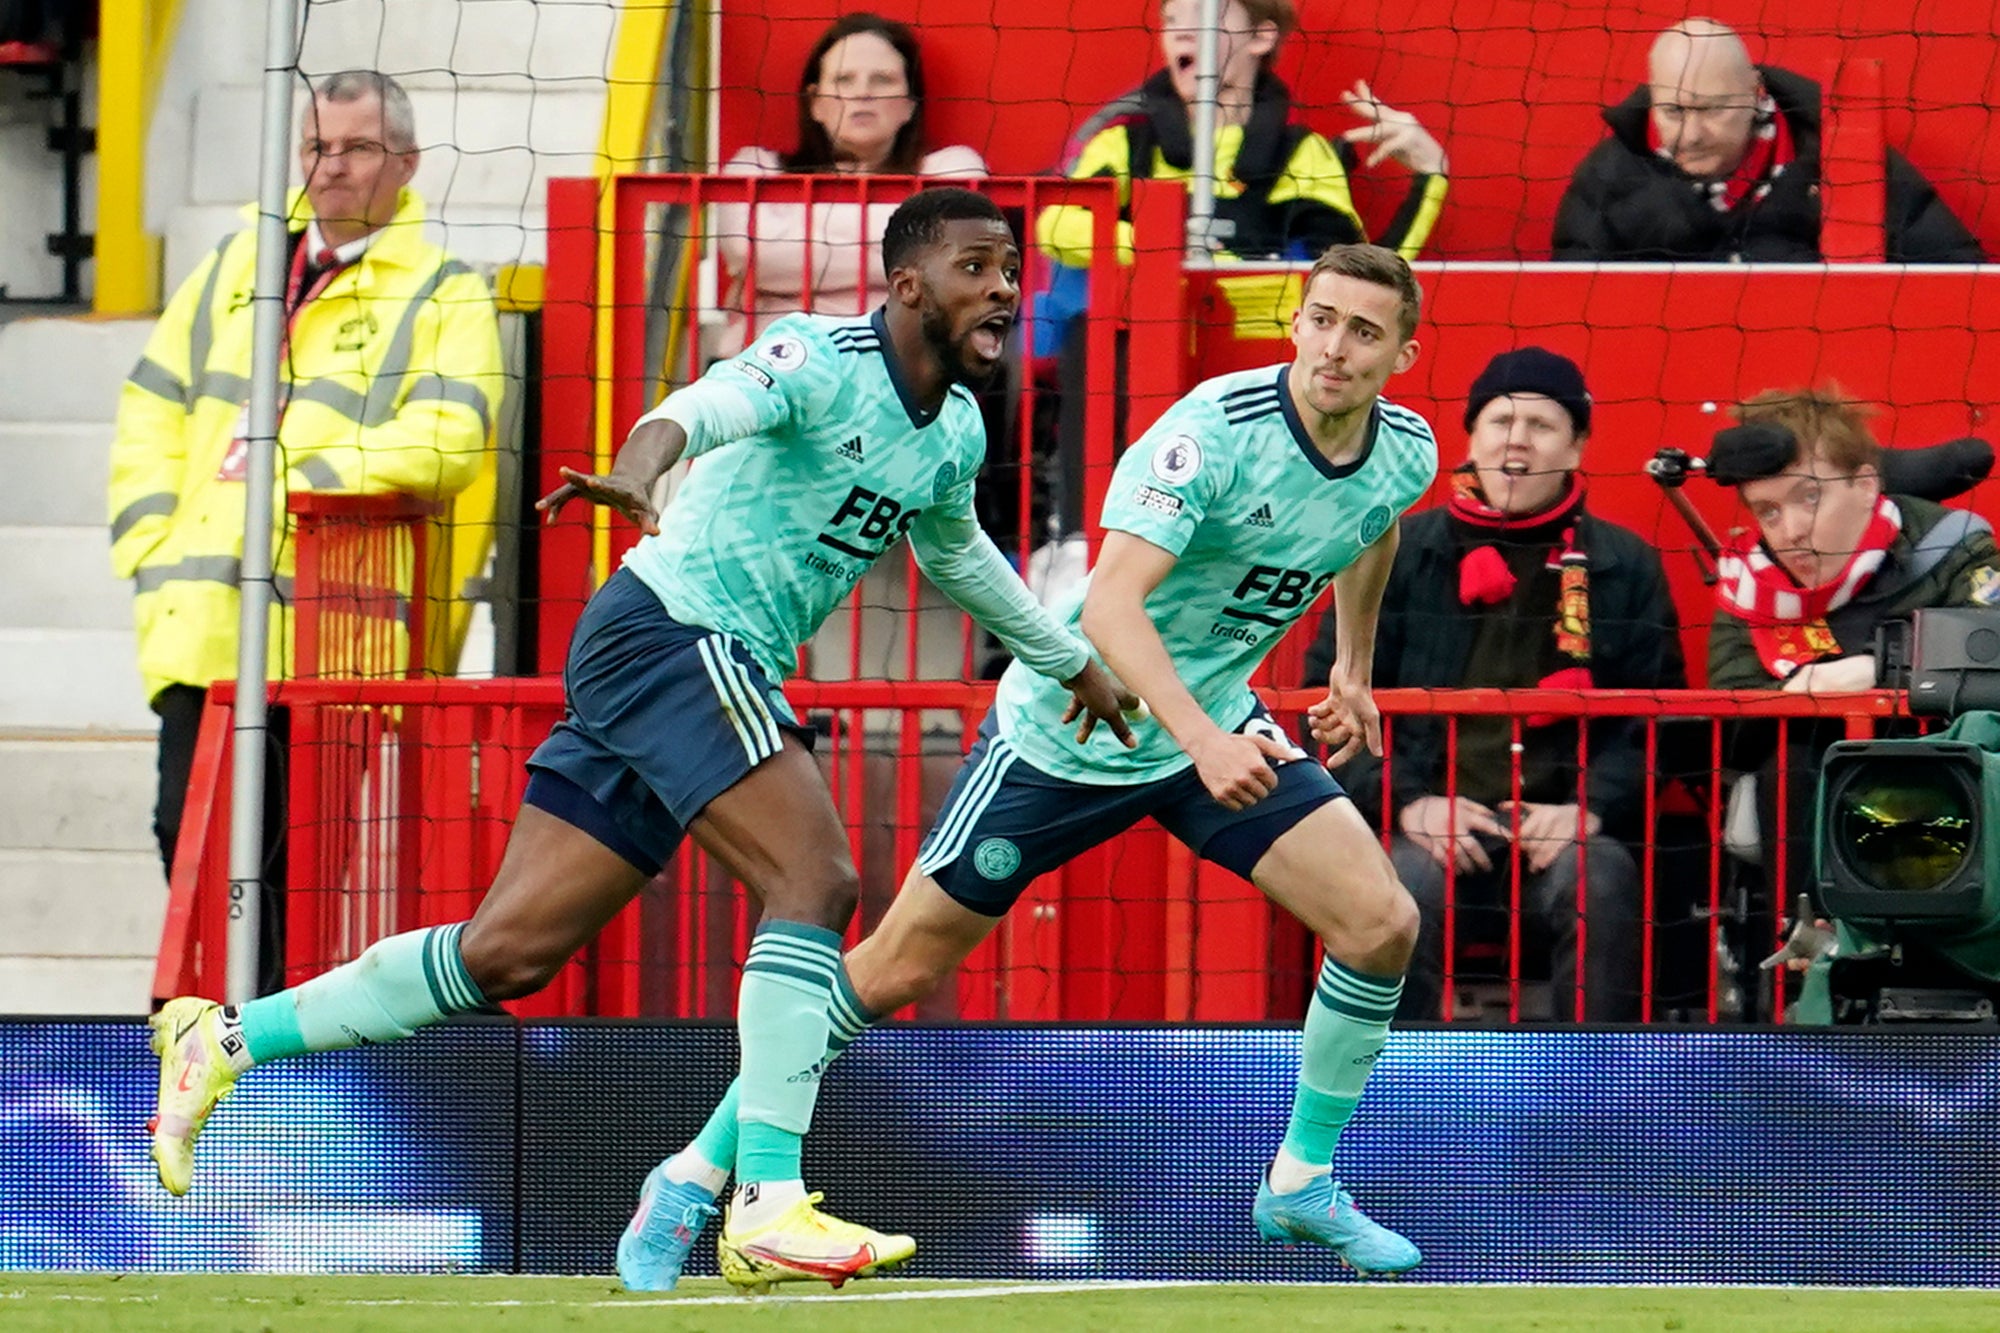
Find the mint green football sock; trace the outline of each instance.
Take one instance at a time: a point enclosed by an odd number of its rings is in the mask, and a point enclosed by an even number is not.
[[[1329,957],[1324,962],[1304,1027],[1302,1062],[1291,1116],[1283,1142],[1283,1151],[1312,1166],[1329,1166],[1341,1133],[1356,1109],[1366,1082],[1386,1039],[1402,990],[1402,979],[1371,976],[1348,968]]]
[[[336,1050],[397,1040],[451,1015],[479,1008],[486,1000],[466,970],[458,947],[465,923],[399,934],[375,943],[358,958],[291,989],[244,1003],[235,1012],[252,1065],[309,1051]]]
[[[809,1128],[829,1043],[831,994],[840,963],[840,937],[831,930],[796,922],[771,920],[759,926],[746,961],[739,995],[738,1026],[741,1054],[738,1094],[739,1143],[735,1161],[739,1184],[799,1181],[802,1138]]]
[[[733,1081],[688,1149],[709,1166],[727,1172],[735,1167],[738,1151],[741,1078]],[[830,1030],[823,1064],[833,1061],[863,1032],[879,1020],[862,1005],[844,965],[835,974],[829,1009]]]

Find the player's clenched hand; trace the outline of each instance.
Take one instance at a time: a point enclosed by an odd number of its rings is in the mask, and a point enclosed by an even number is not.
[[[1347,681],[1337,673],[1329,681],[1329,693],[1325,698],[1309,707],[1307,716],[1313,737],[1332,751],[1325,765],[1330,769],[1338,768],[1359,753],[1364,744],[1370,753],[1379,757],[1383,754],[1380,715],[1369,687]]]
[[[1496,837],[1507,836],[1492,809],[1468,799],[1430,795],[1418,799],[1403,808],[1399,821],[1403,834],[1442,867],[1455,867],[1461,872],[1492,870],[1491,860],[1476,834],[1483,833]]]
[[[1218,729],[1189,752],[1205,788],[1214,799],[1231,811],[1245,810],[1277,789],[1278,779],[1274,763],[1297,760],[1303,756],[1296,748],[1259,732],[1231,733]]]
[[[547,522],[553,522],[561,509],[572,499],[580,498],[615,509],[638,526],[645,535],[657,536],[659,532],[656,513],[647,490],[632,479],[614,473],[603,475],[582,473],[562,466],[559,470],[565,483],[537,502],[536,508],[545,514]]]
[[[1078,675],[1061,683],[1073,694],[1062,720],[1065,724],[1083,717],[1075,736],[1079,743],[1086,742],[1100,720],[1104,722],[1127,749],[1138,745],[1130,726],[1131,720],[1146,717],[1146,704],[1114,674],[1092,659]]]

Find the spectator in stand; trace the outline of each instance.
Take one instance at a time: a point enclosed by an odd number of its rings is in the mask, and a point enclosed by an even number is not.
[[[821,34],[799,76],[797,145],[787,154],[756,146],[742,149],[723,166],[724,174],[881,174],[976,179],[988,174],[982,158],[974,149],[960,145],[929,151],[925,136],[923,71],[917,38],[907,25],[869,13],[854,13],[838,19]],[[804,204],[758,204],[753,224],[744,205],[716,209],[721,251],[735,284],[727,304],[732,313],[716,352],[733,356],[750,338],[746,311],[760,329],[778,315],[801,310],[842,316],[863,313],[886,301],[887,285],[878,250],[888,218],[905,194],[890,189],[865,210],[857,203],[815,203],[809,225]],[[746,290],[753,258],[755,291]]]
[[[1218,37],[1215,148],[1216,240],[1225,256],[1312,262],[1333,244],[1372,241],[1412,261],[1431,234],[1447,192],[1446,152],[1415,116],[1380,102],[1364,80],[1342,93],[1344,105],[1364,122],[1330,140],[1305,125],[1272,65],[1282,40],[1298,25],[1294,0],[1223,0]],[[1093,219],[1089,208],[1052,205],[1036,218],[1037,244],[1052,262],[1049,278],[1030,312],[1030,351],[1044,384],[1054,388],[1037,451],[1052,493],[1046,564],[1056,590],[1083,567],[1083,412],[1074,409],[1086,393],[1082,339],[1073,335],[1088,304],[1087,270],[1092,261]],[[1121,263],[1131,261],[1130,180],[1188,181],[1193,167],[1192,130],[1201,6],[1198,0],[1164,0],[1159,9],[1163,68],[1138,87],[1094,112],[1074,134],[1062,171],[1072,178],[1114,177],[1126,215],[1116,224]],[[1350,178],[1357,165],[1370,170],[1391,159],[1413,173],[1403,203],[1382,233],[1371,236],[1351,197]]]
[[[1537,346],[1496,355],[1473,383],[1464,420],[1470,445],[1447,505],[1405,517],[1377,634],[1374,675],[1376,688],[1680,689],[1686,685],[1677,618],[1658,553],[1636,534],[1588,511],[1582,461],[1593,408],[1583,374],[1572,360]],[[1455,786],[1447,770],[1447,730],[1441,717],[1397,719],[1390,736],[1391,861],[1422,909],[1422,931],[1399,1015],[1430,1020],[1442,1014],[1443,918],[1448,873],[1454,877],[1460,937],[1507,912],[1517,844],[1522,908],[1548,939],[1552,1017],[1571,1019],[1580,970],[1588,1021],[1636,1021],[1640,1015],[1642,882],[1628,842],[1644,838],[1645,734],[1637,719],[1601,718],[1589,724],[1585,803],[1578,807],[1577,725],[1546,717],[1525,718],[1516,756],[1510,718],[1462,718],[1458,728]],[[1370,822],[1382,823],[1382,761],[1363,753],[1338,775]],[[1317,688],[1333,662],[1337,607],[1328,609],[1307,659],[1307,685]],[[1586,916],[1578,916],[1579,873],[1587,896]],[[1519,758],[1519,804],[1514,799],[1514,759]]]
[[[1651,46],[1648,83],[1602,114],[1612,132],[1578,167],[1559,207],[1551,248],[1556,260],[1820,262],[1821,89],[1815,82],[1779,67],[1755,65],[1737,33],[1710,19],[1690,18],[1663,31]],[[1894,263],[1980,263],[1985,257],[1978,242],[1907,159],[1891,148],[1886,152],[1885,255]]]
[[[282,490],[412,494],[438,500],[465,493],[454,510],[453,575],[463,578],[481,566],[492,523],[493,429],[502,397],[503,371],[495,307],[485,280],[423,237],[424,204],[408,186],[419,160],[410,101],[394,79],[372,71],[349,71],[320,82],[301,121],[302,192],[294,197],[289,224],[286,350],[281,368],[278,467]],[[171,870],[201,712],[212,681],[234,679],[237,663],[240,560],[243,548],[255,228],[227,236],[174,293],[122,391],[110,467],[109,510],[114,571],[134,581],[140,671],[152,708],[162,718],[155,830],[164,864]],[[287,672],[293,550],[281,493],[273,537],[280,612],[274,622],[273,675]]]
[[[1739,425],[1717,433],[1708,464],[1709,476],[1735,488],[1757,527],[1734,536],[1718,565],[1717,610],[1709,641],[1709,684],[1719,689],[1772,689],[1811,694],[1869,690],[1877,683],[1876,628],[1926,607],[2000,605],[2000,555],[1986,519],[1912,496],[1883,494],[1879,471],[1880,451],[1862,408],[1834,386],[1761,392],[1738,408]],[[1758,772],[1759,830],[1768,882],[1785,890],[1778,904],[1787,908],[1810,884],[1813,807],[1820,760],[1827,745],[1844,737],[1843,723],[1792,723],[1786,731],[1785,874],[1778,877],[1776,728],[1755,726],[1735,757],[1739,767]]]
[[[1345,105],[1365,122],[1330,141],[1299,120],[1287,86],[1270,70],[1279,44],[1298,22],[1293,0],[1226,0],[1222,7],[1215,134],[1216,210],[1220,247],[1233,256],[1311,261],[1332,244],[1370,240],[1413,260],[1432,231],[1446,192],[1447,155],[1415,116],[1379,102],[1364,80],[1342,94]],[[1200,28],[1199,0],[1165,0],[1160,9],[1163,70],[1089,117],[1074,137],[1064,173],[1075,178],[1115,177],[1128,203],[1130,179],[1188,180],[1193,164],[1191,132]],[[1366,168],[1393,159],[1414,173],[1402,208],[1380,236],[1371,237],[1351,198],[1349,182],[1359,146],[1369,146]],[[1073,269],[1087,268],[1092,260],[1089,210],[1058,205],[1042,211],[1037,227],[1039,244],[1051,258]],[[1120,221],[1120,253],[1130,256],[1130,224]]]

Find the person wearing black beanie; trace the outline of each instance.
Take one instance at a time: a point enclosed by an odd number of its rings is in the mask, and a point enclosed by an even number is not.
[[[1469,434],[1482,410],[1494,399],[1501,396],[1530,395],[1546,397],[1566,409],[1577,437],[1589,436],[1591,428],[1592,400],[1580,368],[1570,358],[1535,345],[1495,355],[1470,387],[1463,423]]]

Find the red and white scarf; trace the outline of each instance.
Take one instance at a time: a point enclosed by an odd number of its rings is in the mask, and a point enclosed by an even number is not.
[[[1716,597],[1720,606],[1746,622],[1766,670],[1782,679],[1809,662],[1837,654],[1841,650],[1826,624],[1826,616],[1847,604],[1880,568],[1903,525],[1899,508],[1886,496],[1881,496],[1855,550],[1832,580],[1811,588],[1801,586],[1769,553],[1755,533],[1738,533],[1717,561]]]
[[[1591,634],[1588,555],[1577,537],[1584,506],[1585,486],[1580,473],[1566,476],[1563,490],[1549,506],[1530,514],[1513,515],[1492,504],[1483,494],[1476,470],[1468,463],[1454,472],[1448,510],[1463,550],[1460,568],[1460,598],[1465,606],[1496,605],[1512,598],[1518,582],[1496,542],[1525,545],[1547,542],[1550,548],[1545,567],[1558,571],[1558,594],[1552,622],[1554,641],[1564,665],[1537,682],[1537,688],[1569,690],[1591,688]],[[1538,714],[1526,717],[1528,727],[1546,726],[1562,719]]]

